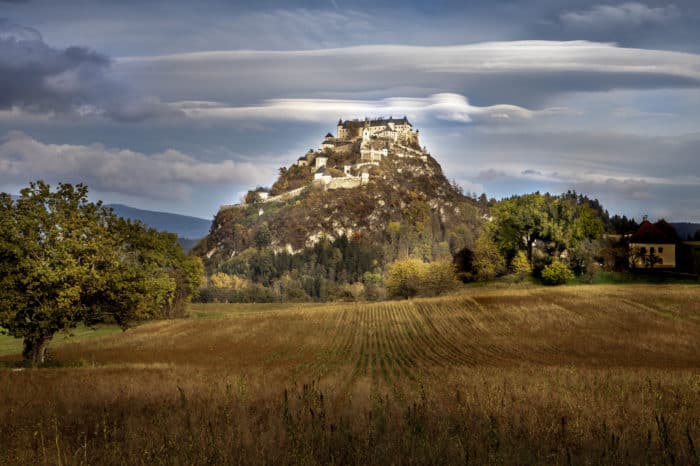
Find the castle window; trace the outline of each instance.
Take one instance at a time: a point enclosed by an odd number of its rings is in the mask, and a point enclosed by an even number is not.
[[[663,247],[658,247],[658,253],[663,253]]]
[[[650,249],[650,254],[655,254],[655,249],[656,248],[652,247]]]
[[[648,252],[647,251],[646,247],[641,247],[640,250],[640,254],[644,255]]]

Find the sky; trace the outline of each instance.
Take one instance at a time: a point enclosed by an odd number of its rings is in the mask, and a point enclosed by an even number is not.
[[[17,193],[32,180],[88,184],[93,199],[211,219],[221,205],[237,203],[248,189],[273,184],[279,167],[290,165],[310,148],[318,148],[325,133],[334,132],[338,119],[404,115],[421,131],[421,142],[441,164],[445,175],[469,192],[497,198],[533,191],[557,193],[574,190],[599,199],[611,214],[700,222],[700,2],[694,0],[657,1],[553,0],[322,1],[140,0],[0,0],[0,191]]]

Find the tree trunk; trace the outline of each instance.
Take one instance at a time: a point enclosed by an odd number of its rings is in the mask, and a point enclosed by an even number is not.
[[[38,337],[28,337],[24,339],[23,359],[28,362],[34,367],[42,366],[46,360],[48,346],[52,336],[45,336],[43,335]]]

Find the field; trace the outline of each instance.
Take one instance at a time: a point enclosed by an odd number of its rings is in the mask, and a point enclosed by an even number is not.
[[[21,348],[17,342],[0,339],[0,396],[0,464],[243,464],[442,464],[449,463],[530,464],[699,464],[700,444],[700,285],[612,285],[517,289],[468,288],[447,297],[394,302],[285,305],[192,305],[189,319],[146,323],[123,333],[101,328],[99,336],[87,336],[89,330],[51,347],[60,367],[38,370],[12,369]]]

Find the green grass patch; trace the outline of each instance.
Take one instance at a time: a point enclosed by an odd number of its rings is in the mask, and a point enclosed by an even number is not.
[[[80,325],[69,333],[60,333],[56,334],[50,344],[50,347],[56,347],[68,343],[88,339],[101,337],[113,334],[122,331],[117,325],[101,325],[91,328]],[[0,334],[0,356],[19,354],[22,352],[22,339],[3,334]]]

